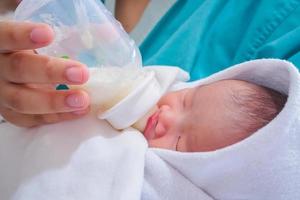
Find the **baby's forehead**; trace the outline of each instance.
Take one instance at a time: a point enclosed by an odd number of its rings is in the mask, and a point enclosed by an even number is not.
[[[196,100],[193,102],[197,103],[197,100],[205,98],[213,100],[215,98],[219,98],[225,95],[225,94],[229,94],[234,87],[237,88],[241,86],[241,83],[235,81],[223,80],[225,81],[220,81],[208,84],[200,85],[189,89],[191,94],[193,94],[193,98],[191,99]]]
[[[261,86],[255,84],[240,80],[228,79],[229,80],[224,80],[213,82],[214,83],[200,85],[190,89],[195,91],[195,97],[199,96],[204,95],[208,97],[216,98],[225,97],[233,94],[240,91],[246,91],[250,90],[253,92],[261,92]]]
[[[189,120],[193,121],[197,120],[206,116],[213,116],[217,117],[231,114],[230,110],[231,111],[238,110],[239,109],[236,105],[234,100],[236,96],[238,96],[243,93],[247,93],[247,90],[252,90],[258,93],[258,89],[256,89],[255,85],[244,81],[234,80],[224,80],[216,82],[210,84],[197,86],[189,89],[186,96],[187,100],[191,106],[189,108],[190,116]]]
[[[224,80],[220,80],[212,83],[196,86],[197,89],[210,88],[221,88],[219,89],[231,88],[231,89],[235,88],[248,87],[255,86],[257,85],[246,81],[234,79],[226,79]]]

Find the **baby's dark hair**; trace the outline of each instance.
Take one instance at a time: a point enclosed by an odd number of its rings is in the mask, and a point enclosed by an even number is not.
[[[266,125],[272,120],[276,117],[283,108],[287,100],[287,95],[278,92],[272,89],[266,87],[260,86],[246,82],[245,83],[245,89],[235,90],[233,88],[231,97],[234,104],[238,109],[238,116],[234,118],[237,130],[246,134],[251,134],[255,132]]]

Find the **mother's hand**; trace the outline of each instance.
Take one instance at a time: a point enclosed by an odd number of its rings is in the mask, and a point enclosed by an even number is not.
[[[42,24],[11,22],[0,22],[0,114],[8,121],[16,125],[28,127],[51,123],[77,118],[87,113],[89,108],[89,97],[84,91],[78,90],[74,90],[58,91],[54,89],[56,84],[63,83],[75,85],[82,84],[88,80],[88,69],[82,64],[75,61],[34,54],[34,49],[40,48],[49,45],[52,41],[54,37],[54,33],[49,26]]]

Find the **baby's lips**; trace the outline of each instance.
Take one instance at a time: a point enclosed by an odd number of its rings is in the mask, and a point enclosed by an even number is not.
[[[157,112],[155,112],[152,116],[148,118],[146,127],[144,131],[144,135],[148,141],[149,140],[155,138],[155,128],[158,120],[159,112],[158,110]]]

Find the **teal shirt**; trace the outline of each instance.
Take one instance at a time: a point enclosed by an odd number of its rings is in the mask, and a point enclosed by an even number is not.
[[[300,66],[300,0],[194,0],[178,0],[159,22],[140,46],[144,65],[167,65],[178,66],[190,73],[192,80],[202,78],[233,65],[239,63],[249,60],[263,58],[279,58],[292,61],[296,66]]]

